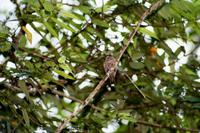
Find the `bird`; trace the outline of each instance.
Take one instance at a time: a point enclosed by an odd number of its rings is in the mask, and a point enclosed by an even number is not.
[[[113,83],[114,83],[116,74],[117,72],[117,67],[115,65],[117,61],[112,55],[109,55],[107,56],[106,57],[103,65],[104,69],[104,70],[107,74],[110,70],[111,71],[109,77],[110,82]]]

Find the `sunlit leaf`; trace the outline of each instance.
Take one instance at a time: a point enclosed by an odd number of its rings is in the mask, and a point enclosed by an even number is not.
[[[84,17],[80,15],[70,12],[65,12],[67,11],[64,12],[63,10],[62,15],[65,17],[72,18],[73,19],[84,20]]]
[[[45,9],[45,10],[49,11],[53,11],[54,7],[53,6],[49,1],[44,1],[46,2],[42,3]]]
[[[95,19],[93,19],[92,22],[97,25],[100,26],[107,28],[109,27],[109,26],[108,22],[107,24],[105,20]]]
[[[57,33],[53,28],[48,22],[44,22],[43,24],[45,25],[48,30],[53,36],[58,37]]]
[[[75,80],[75,78],[71,76],[60,70],[56,69],[54,71],[61,76],[67,79]]]
[[[71,67],[70,69],[69,65],[65,64],[60,64],[59,66],[63,69],[69,71],[67,72],[72,72]]]
[[[149,36],[154,38],[157,39],[158,39],[157,34],[156,36],[155,32],[153,32],[145,28],[140,28],[139,31],[144,34],[149,35]]]
[[[51,18],[54,22],[63,28],[64,28],[72,32],[77,32],[75,30],[65,23],[60,21],[55,18]]]

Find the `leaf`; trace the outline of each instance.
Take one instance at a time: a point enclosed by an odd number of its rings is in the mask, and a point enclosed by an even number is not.
[[[139,28],[139,31],[144,34],[149,35],[151,37],[156,38],[154,39],[159,39],[156,34],[156,33],[149,30],[145,28]]]
[[[125,112],[126,113],[122,112],[118,114],[121,119],[128,120],[130,122],[136,122],[135,118],[130,116],[130,114],[129,114]]]
[[[66,57],[65,56],[61,56],[58,60],[59,63],[65,63],[66,59]]]
[[[186,18],[192,21],[195,21],[195,14],[193,12],[194,7],[191,2],[185,1],[182,0],[181,2],[178,0],[173,0],[171,6],[171,8],[177,13],[175,14],[180,14],[180,15],[185,17]]]
[[[88,54],[86,51],[81,51],[83,52],[77,51],[72,51],[69,49],[68,48],[65,52],[65,55],[71,59],[73,61],[81,63],[86,63],[87,62]]]
[[[62,15],[63,16],[74,19],[83,20],[84,20],[84,17],[80,15],[70,12],[63,12],[61,13]]]
[[[198,97],[190,96],[186,96],[184,99],[184,101],[195,103],[200,103],[200,98]]]
[[[33,71],[34,70],[34,66],[30,61],[26,61],[24,62],[26,67],[30,70]]]
[[[143,63],[139,62],[130,62],[129,64],[131,68],[136,69],[143,69],[145,65]]]
[[[31,45],[32,43],[32,33],[24,26],[22,26],[22,30],[26,33],[27,38],[29,41]]]
[[[194,87],[200,88],[200,82],[193,81],[192,84],[193,88]]]
[[[94,41],[90,35],[86,32],[82,32],[81,35],[89,42],[94,42]],[[83,48],[85,48],[85,46],[80,46]]]
[[[45,10],[50,12],[54,10],[54,6],[48,1],[46,1],[43,3],[44,9],[45,7]]]
[[[165,72],[166,73],[159,73],[158,76],[159,78],[166,81],[170,81],[173,80],[173,75],[169,73]]]
[[[131,58],[134,62],[135,61],[139,59],[144,56],[144,53],[136,52],[138,53],[133,53],[131,56]]]
[[[46,60],[45,65],[52,67],[55,67],[56,66],[55,62],[51,61],[47,61]]]
[[[163,49],[167,54],[173,58],[177,59],[175,58],[177,58],[172,51],[172,50],[165,42],[161,42],[159,45],[159,47]]]
[[[103,35],[101,33],[90,27],[86,27],[88,28],[86,30],[93,35],[97,35],[99,38],[103,38]]]
[[[28,114],[26,109],[22,108],[22,110],[23,118],[27,127],[30,127],[30,122]]]
[[[79,5],[81,6],[79,6],[74,8],[79,10],[86,14],[89,14],[90,12],[90,8],[89,10],[88,6]]]
[[[55,19],[57,18],[51,18],[52,20],[53,21],[57,24],[63,28],[64,28],[72,32],[77,32],[75,30],[68,25],[63,22],[60,22],[62,21]]]
[[[92,22],[97,25],[103,27],[108,28],[109,26],[109,24],[104,20],[96,19],[92,19]]]
[[[69,75],[64,72],[57,69],[54,69],[54,73],[55,72],[61,76],[67,79],[75,80],[75,78],[73,78],[73,77]]]
[[[197,109],[200,110],[200,106],[196,105],[198,106],[192,106],[193,109]]]
[[[185,52],[185,50],[183,46],[180,46],[175,52],[176,57],[177,56],[182,52],[186,53]]]
[[[9,51],[11,48],[11,43],[6,41],[7,42],[1,42],[0,45],[0,51],[3,52]]]
[[[189,75],[197,76],[197,73],[193,70],[189,68],[186,66],[182,66],[181,68],[181,72]]]
[[[5,26],[5,25],[0,22],[0,38],[7,38],[9,33],[9,28]]]
[[[47,29],[53,36],[58,38],[57,32],[53,29],[53,27],[47,22],[43,22],[43,23],[46,27]]]
[[[19,41],[19,43],[18,47],[20,48],[24,48],[26,44],[26,40],[27,41],[25,36],[23,35],[22,35]]]
[[[104,5],[103,8],[103,12],[105,12],[109,11],[111,6],[109,5]],[[99,13],[102,12],[102,7],[99,7],[94,10]]]
[[[59,64],[60,68],[64,69],[65,70],[66,70],[71,73],[72,71],[68,64],[60,64],[60,66]]]
[[[21,90],[22,88],[22,90],[25,94],[27,99],[30,101],[31,101],[28,89],[26,85],[25,81],[20,80],[19,79],[18,84],[20,88]]]

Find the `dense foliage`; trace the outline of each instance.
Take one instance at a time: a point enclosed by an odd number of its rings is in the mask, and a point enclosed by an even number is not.
[[[132,31],[143,14],[157,0],[110,0],[103,5],[97,6],[101,0],[87,0],[73,1],[71,4],[54,0],[21,0],[20,2],[16,0],[10,0],[16,7],[14,13],[16,19],[12,20],[8,15],[5,20],[0,23],[0,55],[3,59],[0,64],[0,129],[4,132],[33,132],[40,127],[48,132],[54,132],[62,120],[67,118],[84,100],[92,91],[105,74],[103,67],[103,63],[107,55],[118,56],[120,50],[128,38],[128,34]],[[122,57],[118,66],[118,71],[114,85],[107,81],[96,96],[90,105],[86,106],[82,112],[70,122],[63,131],[78,132],[103,132],[110,123],[117,133],[132,132],[173,132],[186,129],[195,130],[200,128],[200,77],[198,74],[200,71],[198,48],[200,43],[200,0],[166,0],[162,6],[147,17],[141,25],[136,35]],[[15,21],[19,25],[13,29],[8,26],[9,21]],[[35,34],[39,35],[39,41],[33,44]]]

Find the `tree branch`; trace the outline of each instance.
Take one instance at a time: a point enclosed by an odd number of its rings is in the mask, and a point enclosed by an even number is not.
[[[122,56],[131,42],[133,38],[136,34],[139,29],[139,28],[141,24],[147,16],[149,16],[152,12],[156,10],[163,5],[164,1],[165,0],[160,0],[154,4],[146,11],[145,11],[140,20],[137,24],[136,28],[129,34],[128,40],[125,44],[120,51],[120,52],[114,67],[109,71],[108,71],[104,77],[95,88],[85,100],[84,103],[79,106],[78,109],[73,112],[68,118],[64,119],[64,121],[60,124],[55,132],[58,133],[60,133],[67,123],[68,123],[81,112],[84,108],[86,106],[92,101],[94,97],[99,91],[104,84],[107,80],[112,72],[117,66]]]

